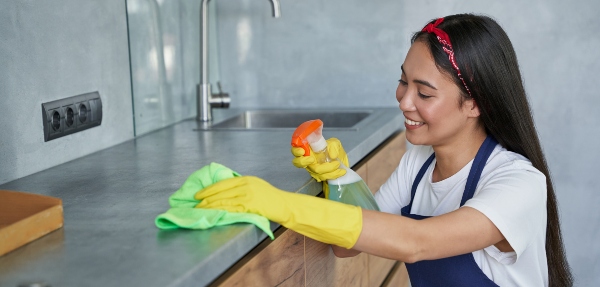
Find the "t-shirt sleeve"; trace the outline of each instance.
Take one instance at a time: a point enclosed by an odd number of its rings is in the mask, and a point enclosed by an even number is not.
[[[491,220],[504,236],[515,251],[517,261],[519,257],[542,231],[545,235],[546,221],[546,201],[547,193],[545,176],[527,162],[515,161],[494,171],[489,177],[479,188],[474,197],[464,204],[481,212]]]

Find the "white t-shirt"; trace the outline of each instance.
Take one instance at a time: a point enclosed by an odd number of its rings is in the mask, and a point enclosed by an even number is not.
[[[516,153],[510,152],[497,144],[484,168],[473,198],[467,201],[464,205],[478,210],[488,217],[501,232],[513,248],[515,252],[502,252],[493,245],[472,253],[476,262],[485,274],[499,286],[548,286],[548,270],[545,249],[546,221],[546,197],[547,193],[545,176],[530,164],[528,159]],[[432,172],[436,163],[434,159],[418,186],[412,208],[411,213],[426,216],[435,216],[444,214],[458,209],[473,160],[452,176],[439,182],[432,183]],[[432,146],[414,146],[403,156],[397,169],[374,196],[382,212],[400,215],[402,207],[407,206],[410,202],[411,187],[419,170],[433,151]]]

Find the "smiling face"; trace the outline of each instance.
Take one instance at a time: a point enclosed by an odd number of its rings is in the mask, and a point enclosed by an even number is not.
[[[405,123],[407,139],[410,143],[417,145],[430,145],[435,146],[460,145],[462,141],[468,141],[473,132],[484,132],[483,127],[478,124],[479,111],[473,100],[464,100],[461,108],[460,103],[461,91],[448,75],[441,72],[437,67],[427,45],[417,39],[412,45],[402,66],[402,76],[396,92],[396,97],[406,119]]]

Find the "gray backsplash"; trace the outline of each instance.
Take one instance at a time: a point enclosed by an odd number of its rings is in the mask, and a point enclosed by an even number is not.
[[[90,1],[66,0],[39,1],[1,1],[0,6],[0,113],[0,184],[40,171],[114,145],[133,138],[131,92],[127,38],[127,26],[124,0]],[[102,100],[104,116],[101,126],[44,143],[41,103],[47,102],[94,91],[98,91]]]
[[[400,66],[409,45],[410,33],[429,18],[422,18],[410,25],[400,17],[404,9],[404,1],[303,1],[281,0],[282,18],[271,19],[269,1],[218,1],[218,20],[221,76],[223,88],[231,93],[231,105],[239,107],[318,107],[397,106],[394,94],[400,74]]]
[[[196,115],[196,86],[199,82],[200,76],[200,50],[199,45],[200,33],[199,24],[200,0],[162,1],[136,0],[127,0],[131,59],[131,66],[136,136],[144,134]],[[216,12],[215,1],[209,3],[210,35],[210,74],[209,78],[216,82],[219,74],[217,62],[218,58],[217,39],[215,18]]]

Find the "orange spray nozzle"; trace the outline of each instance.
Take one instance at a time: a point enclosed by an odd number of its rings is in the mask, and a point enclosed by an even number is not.
[[[294,147],[302,147],[305,151],[304,157],[310,155],[310,147],[307,139],[309,135],[315,132],[321,132],[323,126],[323,122],[319,119],[310,120],[303,123],[297,127],[292,136],[291,145]]]

